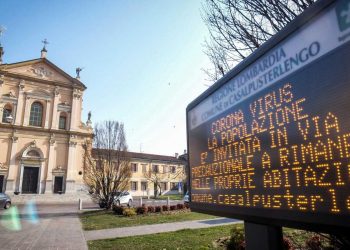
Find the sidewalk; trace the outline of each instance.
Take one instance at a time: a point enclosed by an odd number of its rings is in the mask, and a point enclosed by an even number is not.
[[[144,235],[175,231],[183,229],[191,229],[206,228],[216,226],[226,225],[233,224],[242,223],[242,221],[233,219],[225,218],[214,218],[216,219],[204,220],[188,221],[171,223],[167,223],[148,225],[118,228],[97,230],[89,231],[84,231],[85,238],[88,242],[88,240],[95,240],[115,238],[131,236]]]
[[[78,208],[77,204],[64,204],[56,205],[38,204],[35,210],[29,210],[23,205],[18,205],[17,208],[19,213],[17,222],[21,225],[16,231],[12,229],[7,225],[13,225],[13,219],[2,216],[6,211],[0,211],[0,249],[32,250],[47,249],[58,250],[56,249],[75,250],[86,250],[88,249],[78,214]]]

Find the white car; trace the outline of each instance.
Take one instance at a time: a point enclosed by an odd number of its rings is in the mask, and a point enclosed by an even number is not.
[[[114,195],[114,204],[117,206],[119,206],[123,204],[127,204],[128,207],[132,206],[133,199],[130,193],[126,191],[122,192],[116,192]]]
[[[183,200],[185,204],[188,204],[190,200],[189,193],[190,192],[186,192],[185,196],[184,196]]]

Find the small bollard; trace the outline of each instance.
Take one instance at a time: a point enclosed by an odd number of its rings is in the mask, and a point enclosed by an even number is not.
[[[79,210],[82,210],[82,200],[83,199],[79,198]]]
[[[142,208],[143,202],[142,197],[140,197],[140,205]]]
[[[167,200],[167,205],[169,208],[170,204],[170,199],[168,195]]]

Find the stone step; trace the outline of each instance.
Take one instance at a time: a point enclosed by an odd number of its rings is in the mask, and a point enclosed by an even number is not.
[[[78,194],[21,194],[17,195],[11,194],[9,195],[11,199],[12,204],[22,204],[27,202],[30,200],[32,200],[39,204],[60,203],[78,203],[79,199],[83,200],[83,202],[89,202],[89,203],[93,202],[90,196],[86,194],[80,194],[82,193]]]

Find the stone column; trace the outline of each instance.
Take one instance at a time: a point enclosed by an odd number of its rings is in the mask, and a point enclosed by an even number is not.
[[[67,114],[67,121],[72,121],[70,120],[74,118],[71,117],[72,112],[71,114],[71,111],[68,111]],[[66,125],[68,127],[65,129],[70,130],[71,129],[70,126],[71,123],[70,123]]]
[[[51,102],[52,101],[48,100],[46,102],[46,112],[45,117],[44,128],[48,129],[49,127],[51,108]]]
[[[59,98],[59,94],[58,87],[56,87],[54,93],[54,97],[52,111],[53,109],[52,114],[52,121],[51,128],[54,129],[58,129],[57,115],[57,111]]]
[[[4,108],[1,106],[0,107],[0,124],[3,123],[2,121]]]
[[[18,188],[18,183],[16,183],[16,174],[18,171],[16,170],[18,170],[16,166],[16,158],[17,148],[18,136],[17,138],[14,134],[11,138],[10,136],[10,141],[12,141],[11,149],[10,153],[9,164],[9,170],[6,185],[6,192],[11,193],[18,190],[16,190],[16,185]]]
[[[55,143],[55,141],[54,134],[52,134],[49,141],[49,147],[48,164],[46,180],[46,184],[45,193],[53,193],[53,185],[52,170],[54,169],[56,160]]]
[[[12,123],[13,125],[15,121],[16,120],[18,107],[18,102],[16,103],[17,102],[13,102],[12,105],[13,110],[12,111],[12,115],[14,119]]]
[[[29,119],[31,106],[30,105],[30,97],[27,96],[25,99],[25,103],[24,114],[23,123],[22,121],[23,126],[25,126],[29,125]]]
[[[66,193],[76,192],[75,187],[75,185],[76,165],[75,155],[76,157],[76,150],[77,142],[76,142],[73,140],[71,140],[75,138],[75,136],[71,135],[68,146],[68,158],[67,169],[66,188]]]
[[[2,96],[3,92],[4,77],[4,75],[0,75],[0,98]]]
[[[3,90],[4,79],[4,75],[0,75],[0,98],[1,98]],[[3,109],[3,107],[0,107],[0,123],[2,123]]]
[[[70,130],[75,130],[75,114],[76,102],[74,98],[73,99],[71,110],[71,115],[70,126]]]
[[[73,91],[72,104],[71,118],[70,123],[70,130],[76,130],[76,121],[81,119],[79,118],[81,117],[77,117],[78,114],[77,109],[79,105],[78,104],[80,103],[78,103],[81,97],[81,95],[78,89],[74,89]]]
[[[13,109],[17,111],[16,112],[15,114],[14,111],[13,111],[13,115],[15,115],[15,125],[21,125],[22,123],[23,108],[24,96],[24,80],[20,80],[18,87],[19,89],[18,93],[17,108],[15,109]]]

